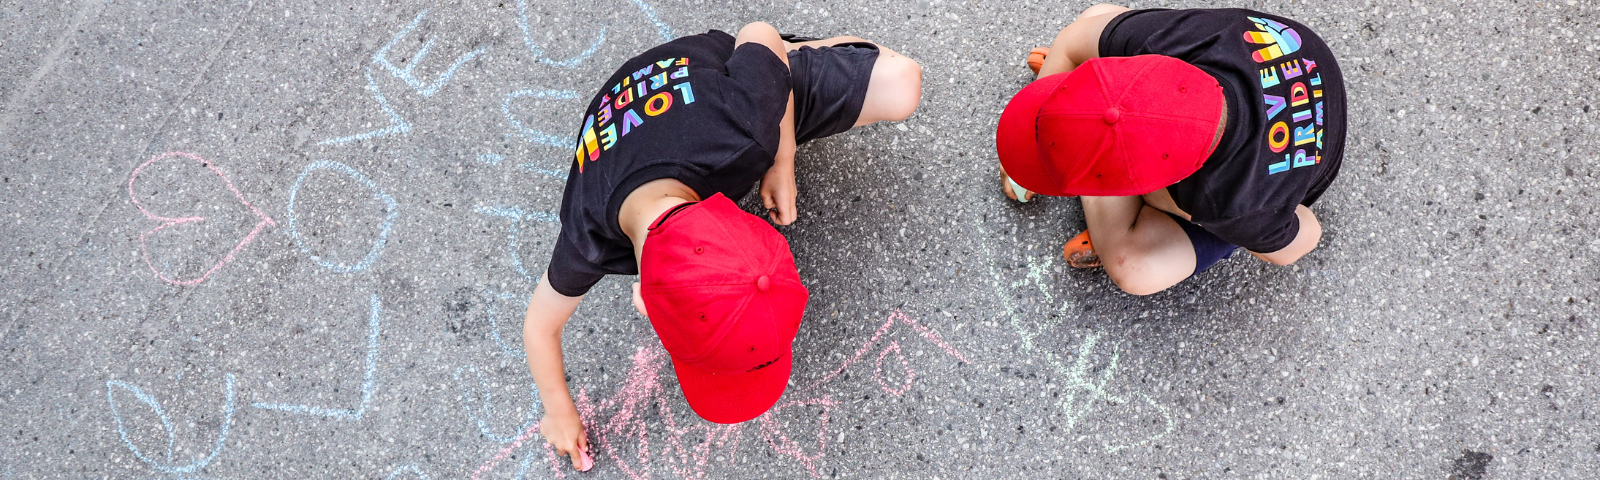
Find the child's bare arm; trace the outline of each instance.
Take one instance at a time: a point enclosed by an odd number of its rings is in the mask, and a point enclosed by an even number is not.
[[[1107,24],[1119,14],[1130,9],[1112,4],[1100,4],[1088,8],[1078,16],[1076,20],[1059,32],[1052,43],[1049,53],[1039,71],[1037,77],[1042,78],[1053,74],[1069,72],[1088,60],[1099,57],[1099,39]]]
[[[772,222],[782,225],[791,224],[797,217],[796,200],[797,192],[794,177],[794,157],[796,149],[794,106],[793,95],[791,91],[780,126],[780,143],[773,165],[763,179],[760,191]],[[786,45],[775,28],[763,22],[756,22],[744,26],[737,35],[735,47],[747,43],[755,43],[768,47],[787,67],[788,61]]]
[[[1277,251],[1268,253],[1250,252],[1256,257],[1273,264],[1285,266],[1292,264],[1311,251],[1315,249],[1320,241],[1322,230],[1316,217],[1311,210],[1303,205],[1297,205],[1295,212],[1299,221],[1299,229],[1296,236],[1289,245]]]
[[[539,281],[525,315],[523,337],[529,367],[539,392],[545,411],[540,430],[545,439],[556,449],[558,455],[570,456],[575,467],[580,464],[581,452],[589,450],[582,424],[566,383],[561,345],[562,329],[581,301],[582,297],[566,297],[549,286],[548,274]]]

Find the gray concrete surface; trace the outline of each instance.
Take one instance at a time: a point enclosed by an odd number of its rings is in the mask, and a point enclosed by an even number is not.
[[[518,2],[47,2],[0,2],[0,269],[0,478],[134,478],[1593,478],[1600,463],[1596,199],[1600,7],[1593,2],[1222,2],[1296,17],[1330,41],[1349,77],[1350,135],[1343,174],[1316,209],[1327,231],[1322,247],[1291,269],[1237,257],[1167,292],[1140,299],[1119,293],[1101,272],[1069,271],[1058,260],[1060,242],[1083,227],[1075,200],[1011,204],[998,193],[991,133],[1002,106],[1029,78],[1021,58],[1089,4],[1034,1],[808,1],[780,5],[694,0],[538,1],[519,14]],[[757,20],[808,35],[854,34],[885,43],[925,65],[925,103],[910,121],[861,129],[804,147],[799,162],[801,221],[785,229],[814,296],[796,348],[795,385],[772,414],[735,428],[713,428],[690,413],[647,322],[631,310],[625,277],[601,282],[570,325],[565,344],[573,386],[582,393],[599,466],[583,475],[552,463],[538,438],[524,435],[539,411],[521,355],[520,314],[557,231],[543,214],[556,208],[568,150],[544,145],[546,131],[565,141],[583,101],[617,62],[668,37]],[[1135,7],[1212,5],[1136,3]]]

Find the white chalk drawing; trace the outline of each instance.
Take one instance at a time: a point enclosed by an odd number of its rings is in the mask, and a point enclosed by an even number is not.
[[[1135,402],[1141,402],[1158,412],[1165,426],[1161,432],[1131,443],[1102,445],[1106,451],[1113,453],[1129,448],[1149,445],[1175,431],[1175,420],[1171,411],[1146,394],[1136,392],[1126,396],[1111,395],[1106,388],[1120,371],[1120,347],[1112,344],[1109,358],[1096,375],[1089,374],[1095,365],[1092,359],[1104,336],[1103,332],[1092,331],[1085,335],[1078,347],[1075,358],[1070,364],[1050,349],[1039,348],[1034,342],[1040,335],[1064,321],[1069,305],[1064,301],[1054,319],[1045,319],[1030,325],[1021,318],[1012,300],[1012,293],[1003,288],[1001,277],[995,268],[996,258],[988,242],[978,242],[984,253],[996,296],[1003,308],[1009,324],[1020,339],[1022,353],[1042,357],[1050,368],[1063,377],[1063,393],[1056,404],[1064,411],[1066,421],[1065,430],[1069,432],[1077,428],[1085,417],[1107,404],[1125,405]],[[1044,283],[1054,260],[1050,258],[1043,261],[1028,260],[1029,271],[1024,280],[1011,283],[1011,288],[1032,284],[1044,291],[1047,301],[1054,301]],[[980,222],[978,234],[980,238],[990,238]]]
[[[356,408],[344,409],[320,407],[298,404],[254,403],[254,407],[267,410],[271,410],[300,415],[327,417],[344,420],[361,420],[368,409],[377,386],[376,366],[380,348],[380,336],[381,300],[374,293],[370,298],[370,312],[368,332],[368,342],[365,363],[365,370],[359,403]]]
[[[479,206],[474,211],[478,213],[503,218],[510,222],[507,238],[507,247],[513,263],[514,270],[523,277],[528,280],[537,282],[538,277],[526,267],[519,254],[520,236],[522,221],[549,223],[559,223],[559,216],[553,212],[527,211],[515,206],[508,207],[502,206]]]
[[[216,439],[210,450],[204,456],[182,465],[178,465],[173,457],[176,449],[176,439],[175,426],[171,418],[157,399],[136,386],[117,380],[107,380],[107,397],[120,438],[124,444],[139,460],[157,471],[182,477],[202,470],[214,460],[223,451],[231,426],[235,409],[235,377],[228,373],[225,377],[225,400],[222,411],[223,417]],[[130,436],[122,416],[116,397],[117,388],[125,391],[150,408],[157,417],[167,438],[165,452],[157,458],[139,448]]]
[[[315,262],[322,267],[340,273],[349,273],[358,272],[370,268],[377,259],[381,255],[398,214],[398,205],[394,198],[387,194],[372,180],[353,168],[341,163],[332,161],[317,161],[308,165],[298,176],[290,191],[290,200],[287,208],[289,232],[298,247]],[[295,209],[300,191],[309,175],[321,169],[343,174],[352,178],[368,190],[374,199],[383,203],[385,207],[385,216],[382,221],[379,234],[366,254],[361,260],[353,264],[349,264],[333,262],[311,252],[298,230]]]
[[[443,72],[430,82],[425,82],[415,76],[414,70],[432,50],[434,39],[430,37],[423,41],[423,45],[412,55],[404,68],[397,67],[388,58],[389,50],[415,30],[428,12],[423,9],[411,22],[374,53],[371,62],[380,66],[412,88],[423,98],[431,97],[450,81],[461,66],[473,58],[486,52],[489,47],[481,46],[460,56]],[[363,68],[368,90],[390,121],[390,125],[368,132],[320,141],[319,145],[340,144],[392,135],[409,133],[412,127],[392,106],[384,96],[368,65]]]

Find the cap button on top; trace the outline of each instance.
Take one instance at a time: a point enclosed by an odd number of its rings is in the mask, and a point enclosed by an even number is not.
[[[767,292],[770,288],[770,280],[768,276],[762,275],[757,279],[756,284],[757,289],[761,292]]]
[[[1117,107],[1112,107],[1107,109],[1103,115],[1103,119],[1106,124],[1114,124],[1119,121],[1122,113]]]

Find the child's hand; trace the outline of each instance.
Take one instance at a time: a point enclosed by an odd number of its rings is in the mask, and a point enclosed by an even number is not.
[[[768,210],[769,218],[773,223],[781,225],[789,225],[797,219],[797,210],[796,205],[797,189],[792,164],[785,168],[775,164],[764,176],[760,190],[764,205]]]
[[[557,455],[568,456],[572,462],[574,468],[580,471],[587,471],[592,465],[592,461],[585,462],[589,448],[583,426],[577,414],[553,414],[547,413],[541,421],[540,432],[549,444],[555,448]]]

